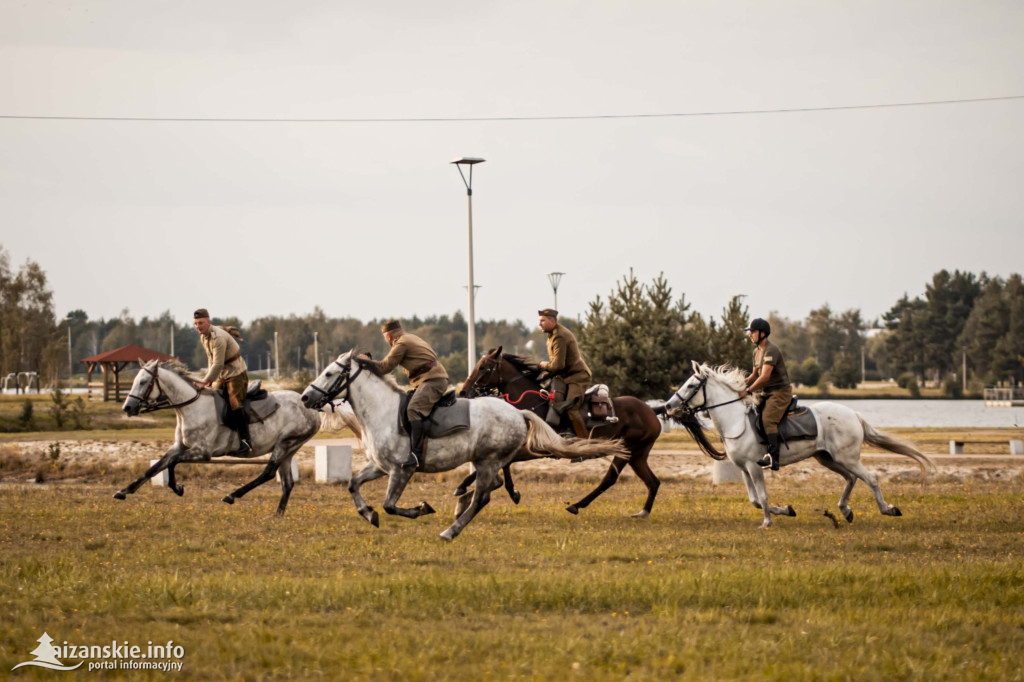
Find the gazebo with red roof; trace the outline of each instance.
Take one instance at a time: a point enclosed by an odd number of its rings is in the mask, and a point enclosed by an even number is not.
[[[170,356],[160,352],[132,344],[79,360],[88,365],[87,383],[90,399],[94,388],[103,388],[103,401],[111,400],[111,394],[114,400],[120,401],[122,389],[126,397],[132,383],[122,385],[120,378],[120,373],[128,364],[137,364],[155,359],[165,361],[175,359]],[[103,375],[103,382],[94,384],[91,380],[92,373],[98,367],[102,368]]]

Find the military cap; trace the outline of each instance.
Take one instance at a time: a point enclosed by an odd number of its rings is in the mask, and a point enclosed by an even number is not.
[[[386,332],[397,331],[403,330],[399,321],[394,319],[391,319],[382,324],[381,329],[382,333]]]
[[[558,311],[554,309],[550,308],[546,308],[538,311],[538,315],[543,316],[549,317],[557,320]]]
[[[196,319],[210,318],[208,310],[204,308],[200,308],[195,311],[193,316],[195,320]]]

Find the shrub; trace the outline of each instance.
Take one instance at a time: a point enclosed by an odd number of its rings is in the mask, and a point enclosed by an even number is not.
[[[953,376],[945,379],[943,383],[943,394],[954,399],[960,399],[964,397],[962,382],[957,377]]]
[[[792,369],[792,382],[807,386],[813,386],[817,385],[823,373],[823,370],[813,357],[808,357]]]
[[[32,401],[26,398],[22,406],[22,410],[19,416],[18,421],[20,426],[23,431],[28,431],[32,429],[34,425],[34,407]]]
[[[898,376],[896,381],[898,386],[905,389],[909,389],[910,384],[917,384],[916,378],[914,374],[910,372],[904,372]]]

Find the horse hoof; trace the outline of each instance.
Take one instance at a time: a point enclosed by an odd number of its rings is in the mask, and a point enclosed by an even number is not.
[[[126,494],[122,491],[118,491],[113,494],[113,498],[115,499],[122,500],[126,500]]]
[[[521,495],[518,490],[514,490],[512,494],[510,495],[511,499],[515,504],[519,504],[521,499]]]
[[[454,541],[454,534],[449,528],[439,535],[439,538],[444,541],[449,542]]]
[[[419,506],[420,515],[427,515],[437,513],[426,501],[422,501]]]
[[[843,512],[844,517],[848,523],[852,523],[854,519],[854,514],[851,509],[848,509]]]
[[[465,487],[459,487],[454,491],[453,495],[457,497],[461,497],[462,495],[466,494],[467,490]]]
[[[572,504],[566,507],[566,511],[574,515],[578,515],[579,511],[579,510],[577,506],[578,505]]]
[[[642,511],[632,515],[632,518],[648,518],[649,516],[649,511],[645,510],[642,510]]]
[[[788,516],[792,517],[796,517],[797,515],[792,505],[787,505],[786,511]]]
[[[177,496],[183,496],[185,488],[182,484],[178,484],[180,485],[177,485],[173,488],[172,489]]]
[[[233,496],[229,494],[222,498],[222,501],[228,504],[234,504],[235,500]]]
[[[367,518],[367,519],[372,526],[379,528],[379,515],[374,509]]]
[[[898,517],[902,517],[902,513],[898,507],[891,507],[890,510],[890,515]]]

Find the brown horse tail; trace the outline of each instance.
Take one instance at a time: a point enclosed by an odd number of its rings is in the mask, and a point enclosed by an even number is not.
[[[691,436],[703,452],[713,459],[721,461],[726,459],[726,454],[717,450],[710,442],[704,429],[694,413],[683,410],[676,410],[670,414],[666,413],[671,420],[683,426]]]
[[[572,438],[563,438],[550,427],[545,420],[528,410],[522,410],[522,414],[527,423],[529,430],[525,448],[531,454],[542,457],[549,457],[577,459],[588,459],[612,456],[628,459],[630,455],[628,450],[623,446],[621,439],[609,440],[587,440]]]
[[[921,469],[923,477],[930,472],[935,472],[936,468],[933,462],[924,454],[908,443],[878,431],[858,415],[864,432],[864,442],[891,452],[909,457],[915,460]]]

